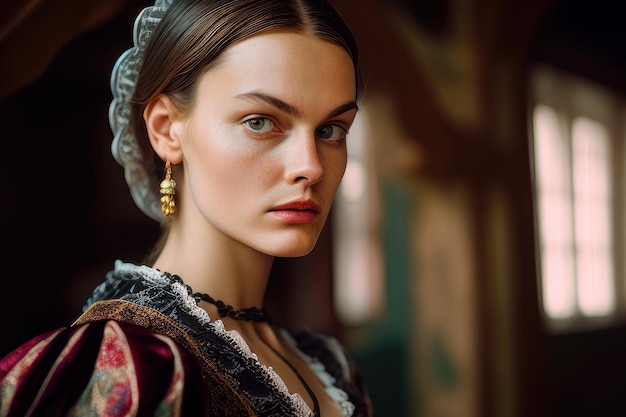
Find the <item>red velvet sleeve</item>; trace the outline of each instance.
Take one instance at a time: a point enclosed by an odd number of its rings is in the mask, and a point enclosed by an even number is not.
[[[89,415],[108,416],[208,416],[209,401],[199,368],[194,358],[171,339],[138,326],[112,321],[101,321],[53,331],[36,337],[10,353],[0,361],[0,417],[46,416],[44,417]]]

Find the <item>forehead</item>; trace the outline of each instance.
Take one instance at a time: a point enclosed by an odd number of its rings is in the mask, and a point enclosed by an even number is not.
[[[200,85],[210,84],[212,89],[231,94],[239,94],[249,91],[267,91],[279,96],[286,101],[297,103],[304,100],[329,101],[343,103],[356,99],[356,83],[354,66],[348,53],[340,46],[334,43],[309,34],[290,31],[275,31],[252,36],[229,47],[220,59],[219,64],[205,73]]]

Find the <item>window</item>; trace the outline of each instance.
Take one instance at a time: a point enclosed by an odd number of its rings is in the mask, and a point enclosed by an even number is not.
[[[621,188],[623,171],[622,143],[625,128],[620,123],[625,103],[611,92],[589,82],[542,66],[533,73],[531,85],[532,121],[532,142],[536,206],[538,259],[540,264],[539,276],[541,300],[547,323],[554,328],[595,323],[602,323],[619,318],[626,294],[620,291],[621,283],[623,235],[620,231],[624,192]]]
[[[350,130],[347,144],[348,150],[348,161],[344,177],[337,193],[333,207],[334,247],[334,262],[335,278],[334,287],[335,307],[340,323],[347,326],[356,326],[370,324],[376,321],[382,313],[385,299],[384,284],[384,264],[380,234],[380,218],[378,188],[371,147],[372,143],[369,133],[367,112],[363,104]]]

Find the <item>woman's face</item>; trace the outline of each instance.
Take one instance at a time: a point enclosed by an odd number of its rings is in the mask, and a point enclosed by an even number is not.
[[[180,221],[192,233],[209,234],[209,238],[228,244],[242,244],[272,256],[290,257],[306,255],[314,247],[331,208],[333,198],[343,175],[346,164],[346,135],[356,115],[356,89],[353,63],[347,53],[339,46],[312,36],[288,31],[280,31],[258,35],[231,46],[218,64],[200,78],[194,105],[188,115],[172,124],[183,151],[184,182],[177,193]]]

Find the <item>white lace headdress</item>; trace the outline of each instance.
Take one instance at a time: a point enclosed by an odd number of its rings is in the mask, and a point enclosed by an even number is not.
[[[109,109],[109,122],[114,135],[111,148],[114,159],[124,168],[124,175],[134,201],[141,211],[155,220],[160,221],[164,218],[161,208],[158,179],[151,175],[153,162],[152,156],[143,154],[130,126],[131,101],[143,61],[144,52],[149,39],[173,0],[155,0],[155,4],[142,10],[136,18],[133,29],[133,38],[134,46],[123,53],[118,59],[112,71],[111,80],[111,89],[114,98]]]

